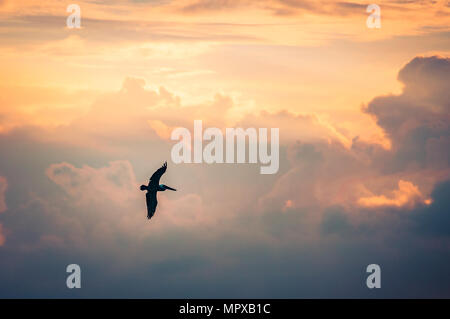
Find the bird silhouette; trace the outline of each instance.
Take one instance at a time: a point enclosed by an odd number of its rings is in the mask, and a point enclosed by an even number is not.
[[[147,217],[148,219],[152,218],[156,210],[157,204],[157,191],[163,191],[167,190],[177,191],[175,189],[163,184],[159,184],[161,176],[166,172],[167,168],[167,162],[164,162],[163,166],[156,170],[150,178],[148,185],[141,185],[139,190],[143,191],[147,190],[146,196],[147,212]]]

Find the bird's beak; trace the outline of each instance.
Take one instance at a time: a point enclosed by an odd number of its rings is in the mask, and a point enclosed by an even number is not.
[[[173,190],[171,191],[175,191],[177,190],[168,186],[166,186],[166,189]]]

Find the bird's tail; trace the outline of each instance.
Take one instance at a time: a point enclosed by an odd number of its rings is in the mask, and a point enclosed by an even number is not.
[[[145,185],[141,185],[140,188],[141,192],[142,191],[148,190],[148,187]]]

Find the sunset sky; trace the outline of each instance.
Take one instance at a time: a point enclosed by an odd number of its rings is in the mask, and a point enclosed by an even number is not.
[[[366,7],[373,2],[329,0],[102,0],[80,1],[32,0],[0,0],[0,297],[247,297],[285,298],[324,297],[450,297],[450,1],[375,1],[381,9],[381,28],[368,28]],[[202,120],[205,127],[280,128],[280,170],[274,175],[259,175],[259,164],[174,164],[170,159],[172,129],[179,127],[193,129],[193,120]],[[152,220],[146,220],[145,195],[138,189],[166,159],[169,167],[161,182],[178,189],[177,193],[158,193],[158,210]],[[82,270],[82,289],[69,290],[65,284],[67,264],[78,263]],[[369,290],[365,285],[367,264],[380,264],[382,271],[382,289]],[[73,3],[81,7],[81,28],[67,28],[67,6]]]

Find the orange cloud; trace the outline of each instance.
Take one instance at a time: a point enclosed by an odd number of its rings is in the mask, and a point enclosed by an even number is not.
[[[425,199],[421,192],[419,190],[417,186],[412,183],[408,181],[399,180],[397,190],[393,190],[391,196],[378,195],[363,197],[358,200],[358,204],[364,207],[372,208],[383,207],[405,207],[410,208],[414,207],[417,203],[427,204],[431,203],[429,199]]]

